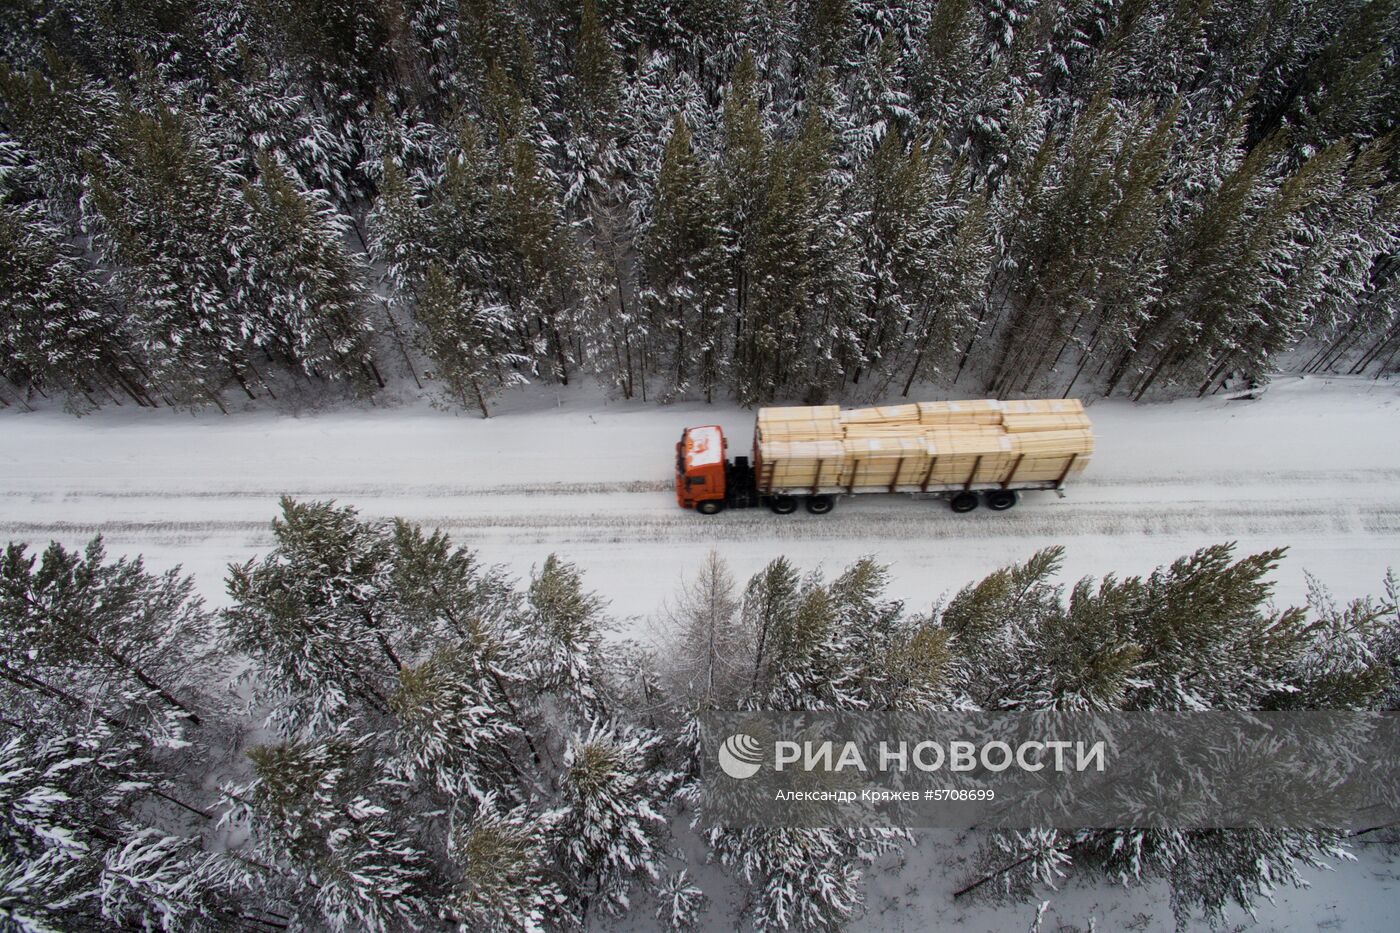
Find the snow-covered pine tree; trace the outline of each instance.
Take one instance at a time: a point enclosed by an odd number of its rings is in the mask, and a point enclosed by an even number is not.
[[[221,403],[220,392],[231,379],[251,398],[255,397],[249,382],[258,378],[248,358],[243,316],[247,309],[238,290],[239,261],[249,250],[239,242],[241,213],[232,176],[195,119],[158,103],[150,113],[127,104],[116,124],[111,154],[86,156],[83,219],[104,263],[113,270],[113,287],[125,303],[141,352],[157,385],[186,404]]]
[[[630,908],[632,886],[642,878],[657,883],[666,854],[667,805],[678,776],[662,768],[662,736],[641,727],[611,721],[591,723],[586,732],[574,732],[565,751],[562,785],[562,804],[557,832],[563,841],[563,871],[580,898],[585,912],[594,907],[618,915]]]
[[[461,874],[447,904],[454,919],[470,928],[499,933],[540,933],[578,920],[556,874],[553,847],[558,834],[559,811],[536,815],[525,807],[503,808],[493,795],[482,800],[470,819],[454,823],[449,837],[448,855]]]
[[[1004,707],[1087,710],[1210,709],[1377,708],[1385,704],[1393,677],[1383,646],[1395,641],[1393,607],[1363,600],[1339,610],[1323,592],[1313,590],[1314,620],[1308,621],[1300,609],[1273,610],[1266,578],[1282,554],[1276,551],[1235,559],[1229,544],[1203,549],[1147,576],[1078,581],[1066,605],[1045,582],[1003,570],[959,595],[943,616],[962,633],[983,628],[975,618],[992,619],[1007,611],[1023,620],[996,635],[1006,646],[988,669],[968,667],[979,679],[995,672],[1014,671],[993,695],[973,698]],[[1189,927],[1198,915],[1215,924],[1232,904],[1246,910],[1280,886],[1302,884],[1302,869],[1347,855],[1340,832],[1329,830],[1120,830],[996,833],[986,841],[975,873],[957,895],[994,892],[1023,896],[1080,870],[1100,873],[1126,885],[1165,880],[1179,924]],[[986,657],[985,636],[962,649]],[[1009,592],[1023,607],[1014,611],[1003,602]],[[1038,599],[1016,595],[1042,588]]]
[[[956,218],[955,224],[944,226],[933,248],[920,261],[918,299],[906,345],[902,395],[908,397],[916,381],[945,381],[966,359],[991,299],[991,284],[997,252],[986,196],[978,190],[968,191],[963,183],[968,167],[959,161],[951,173],[944,173],[932,153],[928,154],[928,183],[933,190],[935,216]]]
[[[164,781],[152,768],[140,742],[105,722],[37,716],[20,723],[7,717],[0,724],[0,912],[0,923],[17,930],[64,929],[118,927],[215,931],[235,922],[257,897],[242,902],[244,877],[234,860],[201,851],[197,840],[154,827],[150,821],[170,817],[152,805]]]
[[[867,557],[856,562],[829,584],[833,615],[845,639],[848,662],[854,670],[854,692],[863,708],[878,710],[932,710],[951,700],[950,679],[953,658],[946,633],[940,630],[926,617],[906,615],[902,603],[887,598],[888,569]]]
[[[101,538],[94,538],[81,553],[53,543],[39,556],[19,544],[9,544],[0,558],[0,622],[5,632],[0,657],[7,682],[52,704],[77,720],[90,716],[134,731],[150,747],[181,748],[188,729],[200,726],[207,711],[204,691],[217,660],[209,651],[212,618],[193,591],[194,582],[176,569],[157,576],[147,572],[141,559],[108,561]]]
[[[682,395],[693,385],[710,402],[727,381],[728,329],[725,325],[730,296],[730,260],[721,212],[721,204],[714,181],[693,150],[690,132],[679,114],[674,120],[650,202],[650,219],[643,233],[641,247],[647,285],[641,296],[649,312],[656,350],[662,398]]]
[[[227,583],[234,605],[223,615],[222,639],[229,648],[254,659],[276,701],[272,716],[287,732],[310,734],[356,715],[388,714],[388,698],[405,664],[406,643],[427,634],[408,631],[397,609],[392,577],[393,543],[380,527],[359,520],[354,509],[327,502],[299,503],[285,496],[281,501],[282,517],[272,522],[276,548],[262,559],[231,566]]]
[[[957,592],[938,616],[939,625],[948,633],[949,643],[959,660],[959,689],[981,709],[995,709],[1016,706],[1015,698],[1022,695],[1026,688],[1019,662],[1027,647],[1029,634],[1045,617],[1059,611],[1060,589],[1052,580],[1064,560],[1062,547],[1050,547],[1036,553],[1026,562],[1002,568]]]
[[[225,819],[252,831],[252,850],[289,891],[289,907],[301,923],[323,924],[333,930],[385,931],[421,924],[432,915],[431,897],[442,888],[429,855],[416,843],[412,812],[403,806],[401,785],[384,773],[371,735],[357,735],[348,723],[318,740],[257,747],[249,751],[256,775],[252,782],[226,789],[232,805]]]
[[[1119,112],[1101,95],[1077,119],[1058,160],[1060,179],[1035,206],[1040,213],[1028,225],[1018,224],[1019,241],[1010,247],[1021,257],[1013,309],[1003,333],[999,364],[989,377],[993,394],[1025,393],[1045,379],[1076,337],[1087,344],[1097,338],[1100,326],[1120,334],[1119,341],[1130,340],[1135,321],[1140,319],[1162,273],[1159,209],[1165,195],[1160,186],[1179,106],[1173,103],[1160,116],[1147,109],[1134,114]]]
[[[411,781],[420,781],[453,798],[469,798],[479,801],[499,792],[508,802],[523,798],[521,770],[515,759],[528,742],[521,724],[517,722],[507,682],[523,694],[520,671],[503,670],[503,661],[489,632],[481,632],[476,643],[465,641],[440,647],[422,662],[401,672],[399,689],[388,698],[396,718],[397,768]]]
[[[368,218],[370,256],[383,264],[393,291],[393,297],[402,302],[407,300],[424,276],[428,262],[435,256],[436,244],[430,235],[433,230],[417,183],[393,158],[386,158],[381,168],[379,190]]]
[[[423,350],[436,365],[436,374],[450,394],[466,408],[477,407],[485,419],[490,417],[489,402],[504,388],[525,380],[518,370],[529,366],[530,359],[510,349],[512,332],[510,309],[504,305],[484,303],[486,299],[469,293],[437,263],[430,263],[415,302],[416,318],[422,330],[420,341]]]
[[[763,169],[757,204],[738,232],[740,319],[734,364],[736,392],[743,402],[769,401],[783,392],[818,402],[847,375],[831,364],[856,337],[851,319],[857,282],[857,257],[842,210],[831,161],[832,135],[818,107],[808,111],[797,138],[768,146],[760,156]],[[751,142],[761,144],[761,135],[744,144],[746,153]],[[729,170],[746,170],[741,162]]]
[[[257,56],[250,47],[246,23],[238,28],[241,34],[210,41],[230,42],[235,51],[229,64],[234,76],[219,82],[207,102],[212,108],[206,117],[226,159],[238,162],[240,174],[251,179],[259,173],[258,156],[269,152],[282,162],[302,188],[325,193],[339,211],[350,211],[364,191],[356,170],[358,140],[330,117],[298,81],[284,61]],[[224,15],[237,15],[230,9]]]
[[[6,132],[14,137],[32,157],[45,191],[62,203],[75,201],[80,193],[84,173],[83,154],[109,150],[121,108],[116,93],[107,85],[86,76],[75,62],[55,53],[45,57],[43,69],[18,70],[6,62],[0,62],[0,100]]]
[[[247,234],[239,240],[257,250],[253,256],[241,256],[242,286],[257,317],[250,314],[244,325],[259,345],[282,352],[306,373],[347,380],[366,390],[373,384],[383,387],[370,346],[371,331],[364,308],[367,299],[363,264],[343,246],[348,224],[319,193],[300,188],[277,158],[265,152],[257,156],[258,178],[243,190],[247,213]],[[259,322],[267,330],[258,333]]]
[[[517,327],[531,338],[521,346],[520,353],[531,356],[536,367],[566,385],[571,371],[573,271],[578,264],[572,235],[562,216],[557,191],[551,176],[540,162],[536,146],[527,138],[519,137],[504,142],[501,154],[503,176],[495,191],[493,214],[499,224],[499,248],[495,284],[503,293]]]
[[[750,920],[759,931],[809,930],[836,931],[853,918],[863,906],[864,867],[900,845],[896,833],[885,830],[857,829],[716,829],[706,832],[706,840],[721,864],[754,889]]]
[[[537,689],[552,693],[565,702],[568,709],[579,712],[587,719],[607,715],[597,679],[600,663],[601,637],[609,623],[604,613],[605,602],[584,588],[582,575],[576,567],[551,554],[532,578],[527,593],[526,617]]]
[[[702,922],[709,901],[706,895],[691,879],[687,869],[681,869],[663,879],[657,890],[658,906],[656,910],[657,920],[676,933],[694,929]]]
[[[614,114],[619,98],[619,67],[618,58],[608,27],[600,13],[596,0],[583,0],[574,44],[574,76],[577,83],[577,108],[581,121],[581,128],[593,135],[600,133]]]
[[[61,234],[35,204],[15,206],[0,200],[0,355],[4,360],[0,376],[22,391],[64,393],[68,410],[78,413],[89,411],[122,392],[141,405],[154,404],[141,385],[142,377],[130,356],[131,342],[118,308],[106,300],[94,276],[68,251]]]
[[[859,249],[861,280],[857,325],[859,336],[851,357],[842,362],[858,381],[865,368],[886,365],[886,353],[893,350],[909,328],[913,293],[919,286],[912,267],[931,247],[931,236],[926,226],[930,220],[922,169],[923,146],[916,142],[908,154],[901,134],[892,131],[864,144],[871,148],[855,181],[852,207],[855,211],[855,233]]]
[[[840,140],[847,166],[861,163],[891,134],[904,138],[911,128],[916,117],[914,100],[908,90],[908,77],[904,74],[899,37],[891,31],[856,64],[846,106],[850,116],[852,131],[847,139]]]
[[[479,289],[489,283],[497,244],[495,239],[492,195],[499,167],[497,160],[488,147],[477,124],[468,117],[461,117],[441,165],[441,172],[427,192],[426,216],[421,218],[422,227],[406,230],[410,242],[415,241],[439,259],[461,281]]]

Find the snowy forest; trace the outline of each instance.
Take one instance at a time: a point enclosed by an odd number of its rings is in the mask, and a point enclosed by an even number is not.
[[[1148,575],[1057,582],[1063,549],[1051,547],[918,610],[890,598],[885,569],[864,559],[830,580],[777,558],[741,586],[714,553],[669,601],[652,646],[610,637],[606,605],[570,563],[553,556],[519,582],[443,535],[406,522],[366,521],[346,506],[284,499],[270,552],[228,570],[229,607],[211,611],[194,595],[192,579],[107,555],[99,539],[84,549],[7,547],[0,569],[0,928],[24,930],[572,930],[630,914],[652,928],[690,930],[715,908],[694,869],[710,861],[744,892],[729,921],[764,930],[834,930],[862,911],[866,868],[917,841],[902,830],[706,828],[699,811],[696,715],[705,710],[1006,710],[1397,709],[1400,705],[1400,580],[1386,579],[1383,597],[1339,604],[1314,584],[1306,608],[1274,608],[1270,580],[1282,551],[1240,556],[1227,544],[1202,549]],[[981,851],[954,899],[1031,898],[1073,877],[1165,886],[1180,924],[1216,923],[1314,869],[1347,859],[1349,841],[1341,830],[1118,830],[979,832]]]
[[[967,395],[1173,395],[1263,381],[1274,371],[1382,372],[1400,362],[1400,163],[1392,133],[1400,106],[1400,17],[1395,0],[583,0],[11,0],[0,11],[0,401],[9,406],[53,396],[79,412],[108,404],[218,406],[331,384],[344,398],[372,394],[393,378],[423,383],[453,404],[488,415],[493,395],[516,381],[595,379],[623,398],[823,401],[891,396],[924,384]]]

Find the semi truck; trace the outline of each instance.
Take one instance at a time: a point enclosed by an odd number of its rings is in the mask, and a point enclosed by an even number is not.
[[[728,509],[766,506],[776,514],[789,514],[801,507],[814,514],[828,514],[841,496],[867,494],[906,495],[917,498],[946,500],[954,512],[967,513],[982,504],[997,512],[1013,507],[1024,490],[1053,490],[1063,497],[1065,486],[1087,467],[1094,451],[1093,428],[1078,399],[1000,401],[983,399],[844,409],[837,406],[768,407],[758,410],[750,455],[730,457],[723,427],[713,424],[685,428],[675,448],[675,489],[679,506],[712,516]]]

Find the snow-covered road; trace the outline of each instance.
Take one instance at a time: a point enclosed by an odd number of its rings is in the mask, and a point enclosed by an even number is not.
[[[757,510],[702,517],[676,508],[669,479],[674,441],[683,425],[719,421],[736,447],[747,446],[752,414],[733,408],[607,403],[591,392],[518,396],[489,422],[421,407],[337,411],[296,417],[263,413],[216,416],[122,410],[76,419],[54,412],[0,415],[0,539],[78,543],[101,531],[115,553],[143,552],[154,567],[183,564],[213,601],[222,602],[222,570],[267,548],[278,496],[332,497],[373,516],[399,515],[443,529],[521,574],[553,550],[579,564],[620,616],[649,615],[709,548],[718,547],[741,577],[780,553],[831,570],[868,553],[892,565],[895,594],[918,604],[1049,543],[1068,545],[1067,575],[1140,572],[1208,543],[1236,539],[1245,550],[1287,545],[1292,551],[1279,578],[1281,599],[1301,598],[1307,568],[1344,597],[1377,590],[1387,565],[1400,566],[1400,385],[1366,381],[1297,379],[1276,383],[1260,401],[1207,400],[1145,406],[1111,403],[1092,406],[1100,453],[1066,498],[1035,492],[1011,512],[954,515],[941,503],[882,496],[846,499],[828,516],[778,516]]]

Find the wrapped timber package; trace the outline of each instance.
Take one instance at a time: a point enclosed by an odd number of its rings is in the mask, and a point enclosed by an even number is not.
[[[1015,443],[1022,458],[1018,465],[1014,478],[1016,482],[1054,482],[1067,474],[1072,475],[1082,472],[1087,466],[1094,449],[1094,437],[1088,428],[1058,431],[1040,431],[1015,435]]]
[[[910,423],[918,423],[920,419],[920,410],[917,404],[848,409],[841,411],[839,420],[845,425],[868,424],[891,425]]]
[[[1082,401],[1078,399],[1052,399],[1050,400],[1015,400],[1002,402],[1004,412],[1008,414],[1083,414],[1084,410]]]
[[[844,444],[838,440],[760,440],[759,445],[758,481],[761,489],[798,487],[807,488],[834,487],[838,485],[846,461]]]
[[[925,444],[934,462],[930,485],[1001,482],[1011,468],[1016,455],[1015,441],[1007,435],[955,430],[934,430],[925,432]]]
[[[1018,413],[1006,412],[1003,417],[1003,425],[1007,432],[1018,434],[1037,432],[1056,432],[1070,430],[1087,430],[1091,427],[1087,416],[1082,413]]]
[[[844,442],[846,461],[840,484],[851,490],[869,487],[891,488],[896,485],[917,485],[924,480],[930,461],[923,438],[906,434],[901,437],[867,438],[847,438]]]
[[[759,411],[757,422],[758,435],[764,440],[841,440],[840,406],[807,406],[764,408]]]
[[[841,423],[836,419],[824,420],[793,420],[761,423],[758,429],[760,438],[764,440],[806,441],[839,441],[843,436]]]
[[[986,425],[1001,424],[1003,410],[1001,401],[990,400],[973,400],[917,403],[920,424],[929,425],[979,424]]]

